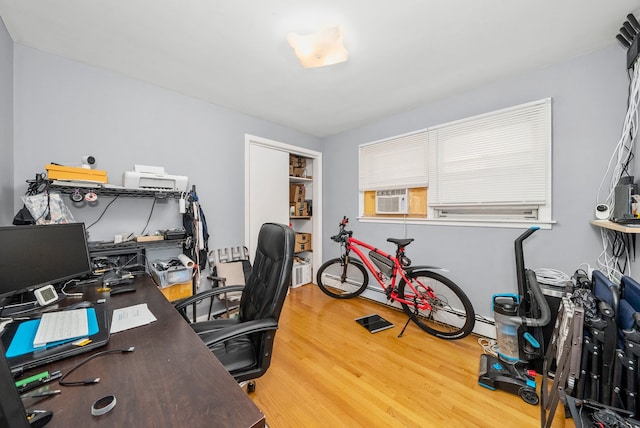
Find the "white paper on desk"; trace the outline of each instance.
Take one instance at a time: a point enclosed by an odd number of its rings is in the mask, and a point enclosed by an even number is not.
[[[149,324],[157,319],[148,308],[146,303],[136,305],[113,310],[113,313],[110,333],[115,333],[140,326]]]

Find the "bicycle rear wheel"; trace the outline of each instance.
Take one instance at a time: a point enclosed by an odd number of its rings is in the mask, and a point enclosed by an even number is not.
[[[345,299],[357,296],[364,291],[368,283],[368,275],[363,265],[358,261],[351,259],[345,264],[343,258],[334,258],[324,263],[319,269],[317,275],[317,283],[320,289],[326,294],[334,298]]]
[[[471,333],[475,324],[475,313],[470,301],[463,291],[452,281],[437,273],[426,270],[418,270],[408,273],[407,277],[411,282],[417,293],[403,280],[399,284],[398,293],[399,297],[415,303],[419,305],[425,301],[429,303],[431,309],[420,309],[416,306],[400,302],[403,310],[415,324],[428,333],[440,338],[449,340],[462,338]]]

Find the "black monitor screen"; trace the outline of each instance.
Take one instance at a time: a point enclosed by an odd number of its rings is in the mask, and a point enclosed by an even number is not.
[[[14,428],[22,427],[26,428],[30,426],[27,419],[26,412],[17,389],[15,385],[15,381],[11,373],[7,362],[5,358],[5,350],[0,341],[0,390],[3,391],[0,401],[0,427],[10,427]]]
[[[12,294],[37,288],[44,285],[57,283],[88,274],[92,271],[84,223],[62,224],[19,226],[0,227],[0,296],[8,296]]]

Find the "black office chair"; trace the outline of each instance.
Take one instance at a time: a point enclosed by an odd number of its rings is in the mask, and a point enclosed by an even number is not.
[[[253,380],[265,374],[270,365],[273,345],[279,318],[290,283],[293,260],[293,253],[295,234],[288,226],[272,223],[265,223],[260,229],[252,271],[245,286],[229,286],[208,290],[181,301],[174,306],[189,320],[183,313],[189,305],[218,294],[233,291],[242,291],[237,318],[226,318],[190,323],[194,330],[222,363],[232,376],[240,383],[248,382],[248,391],[252,392],[256,389]]]

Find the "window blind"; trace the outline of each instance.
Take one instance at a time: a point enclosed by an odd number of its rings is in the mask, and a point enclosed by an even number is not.
[[[551,99],[538,101],[470,118],[429,129],[429,205],[433,207],[455,206],[536,205],[545,205],[549,200],[551,156]]]
[[[386,140],[359,146],[359,187],[360,191],[371,190],[382,190],[400,188],[426,187],[428,183],[428,138],[426,130],[414,133],[396,137]]]

